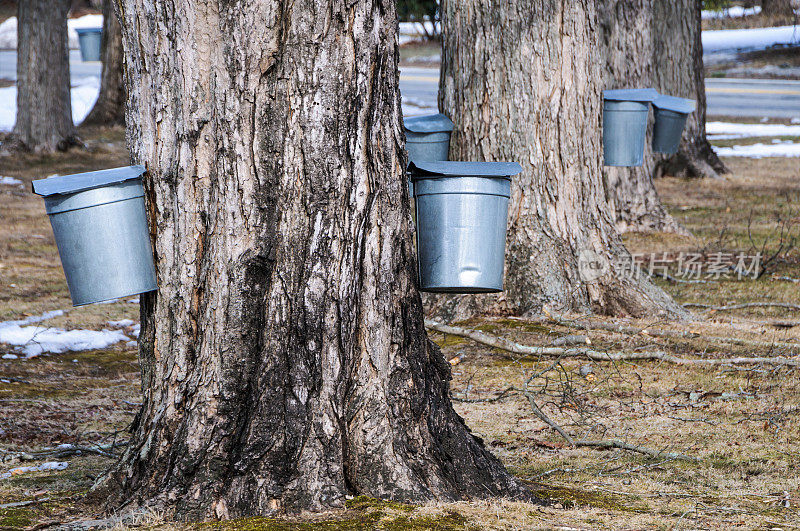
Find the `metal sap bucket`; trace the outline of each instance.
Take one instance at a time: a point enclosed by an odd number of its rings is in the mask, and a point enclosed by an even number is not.
[[[667,154],[673,154],[678,151],[683,131],[689,114],[695,110],[696,105],[694,100],[664,95],[661,95],[652,102],[655,110],[655,121],[653,141],[653,147],[654,151]]]
[[[102,28],[75,28],[78,35],[82,61],[101,61],[101,46]]]
[[[406,147],[409,157],[409,161],[444,161],[448,160],[450,140],[453,124],[451,120],[442,114],[415,117],[404,119],[404,124],[406,136]]]
[[[642,166],[644,157],[644,149],[648,123],[649,105],[659,94],[653,89],[634,89],[630,90],[604,90],[603,123],[603,135],[604,165],[609,166]]]
[[[503,291],[505,246],[508,204],[511,188],[511,177],[523,171],[519,164],[503,162],[411,162],[409,169],[415,192],[416,228],[420,291],[440,293],[488,293]]]
[[[157,289],[153,257],[146,218],[141,177],[145,170],[142,166],[126,167],[37,180],[32,183],[34,194],[43,195],[74,307],[139,294]]]

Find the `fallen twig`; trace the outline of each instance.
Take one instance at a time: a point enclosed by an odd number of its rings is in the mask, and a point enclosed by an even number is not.
[[[479,343],[517,354],[531,356],[585,357],[597,361],[626,361],[649,360],[661,361],[681,365],[731,365],[764,364],[800,367],[800,359],[780,357],[743,357],[712,359],[693,359],[677,357],[663,352],[604,352],[583,348],[539,347],[523,345],[500,337],[491,335],[475,330],[441,324],[430,320],[425,320],[425,327],[443,333],[468,338]]]
[[[38,460],[50,458],[64,458],[78,455],[89,454],[93,454],[111,458],[119,457],[112,450],[128,445],[126,441],[104,445],[90,446],[80,446],[69,444],[60,445],[53,448],[47,448],[36,451],[28,452],[17,450],[10,450],[0,449],[0,453],[7,455],[5,456],[15,457],[23,461]]]
[[[606,449],[616,448],[643,454],[651,457],[690,461],[699,461],[696,458],[679,453],[661,451],[616,440],[575,440],[559,425],[551,419],[540,409],[536,403],[534,395],[528,390],[520,389],[527,399],[535,415],[557,432],[573,447],[588,447]]]
[[[719,311],[752,308],[760,307],[764,308],[771,307],[781,308],[800,311],[800,305],[777,302],[750,302],[745,303],[717,306],[699,303],[684,303],[683,307],[693,307],[706,309],[708,311]]]

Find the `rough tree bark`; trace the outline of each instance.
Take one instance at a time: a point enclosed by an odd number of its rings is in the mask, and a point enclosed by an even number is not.
[[[17,96],[17,117],[10,144],[17,148],[39,152],[47,152],[67,149],[71,146],[80,144],[72,119],[67,38],[67,16],[71,0],[27,0],[18,2]]]
[[[705,75],[701,35],[701,18],[702,0],[653,0],[653,64],[655,88],[666,94],[697,100],[697,109],[688,119],[678,153],[659,162],[656,168],[656,177],[666,174],[681,177],[718,177],[727,170],[712,148],[706,137],[706,112]]]
[[[447,318],[460,317],[489,309],[528,315],[546,306],[558,310],[593,310],[607,314],[650,315],[662,312],[672,315],[686,315],[667,295],[645,279],[635,279],[623,270],[631,258],[614,227],[613,213],[604,195],[601,162],[601,54],[594,0],[567,2],[555,0],[443,0],[443,49],[439,107],[455,121],[450,154],[452,160],[505,160],[521,162],[525,171],[513,181],[507,240],[505,292],[502,296],[436,297],[432,304],[437,315]]]
[[[253,0],[248,3],[184,0],[123,0],[120,4],[127,66],[128,134],[133,159],[149,168],[145,181],[160,291],[142,297],[140,352],[144,395],[129,447],[119,463],[97,483],[93,494],[107,497],[112,508],[158,507],[179,518],[222,518],[343,506],[346,496],[358,494],[416,502],[527,493],[472,434],[448,402],[449,365],[425,334],[420,296],[416,291],[399,96],[394,0],[318,1]]]
[[[119,22],[115,12],[113,0],[106,0],[102,5],[103,19],[103,28],[101,49],[102,55],[102,68],[100,92],[93,107],[82,123],[82,125],[124,125],[125,113],[125,98],[123,76],[123,48]]]
[[[601,41],[605,61],[604,80],[604,89],[629,88],[644,88],[653,86],[653,42],[651,28],[653,21],[653,0],[607,0],[598,4],[601,27]],[[644,163],[641,167],[604,167],[603,171],[606,188],[606,198],[616,214],[616,227],[619,232],[670,232],[684,234],[689,234],[664,208],[653,182],[653,177],[659,156],[654,153],[649,142],[645,146]],[[652,124],[647,138],[652,138]]]

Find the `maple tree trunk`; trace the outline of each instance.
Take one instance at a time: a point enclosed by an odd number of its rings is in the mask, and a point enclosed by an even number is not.
[[[72,118],[67,37],[67,16],[70,5],[70,0],[28,0],[18,2],[17,97],[17,114],[11,143],[20,149],[44,152],[67,149],[81,143],[76,136]]]
[[[631,259],[614,227],[613,211],[605,198],[601,161],[601,95],[602,75],[598,16],[594,1],[516,0],[486,2],[482,0],[446,0],[442,1],[443,45],[439,108],[455,122],[451,145],[450,160],[513,161],[521,163],[525,171],[513,179],[510,203],[506,259],[505,293],[499,296],[431,297],[431,311],[448,320],[488,310],[528,315],[544,308],[640,316],[660,314],[676,316],[687,315],[668,295],[648,281],[627,275],[623,266]],[[601,265],[600,269],[586,269],[587,263]]]
[[[598,8],[601,22],[601,39],[606,67],[604,89],[645,88],[653,86],[653,41],[651,37],[651,27],[653,23],[653,0],[608,0],[600,3]],[[665,209],[653,182],[656,166],[661,157],[653,152],[650,141],[645,144],[644,165],[637,167],[604,167],[603,171],[606,187],[606,198],[616,214],[616,227],[619,232],[670,232],[684,234],[689,234]],[[652,139],[652,123],[651,119],[647,138]]]
[[[146,164],[145,189],[157,265],[158,293],[142,296],[140,354],[144,398],[125,456],[95,485],[92,496],[101,496],[117,511],[149,506],[181,519],[218,518],[341,507],[349,494],[416,502],[505,495],[527,497],[527,492],[484,447],[453,410],[448,397],[449,366],[425,333],[420,296],[416,290],[409,201],[405,181],[394,0],[319,1],[253,0],[245,10],[236,2],[122,0],[120,9],[127,67],[128,137],[134,162]]]
[[[125,113],[125,99],[123,75],[123,48],[119,22],[115,13],[113,0],[105,0],[102,7],[103,17],[103,27],[101,48],[102,62],[102,68],[100,92],[93,107],[82,123],[82,125],[124,125]]]
[[[705,76],[701,35],[702,0],[653,0],[653,63],[655,88],[664,94],[697,100],[697,110],[689,116],[678,153],[659,161],[656,168],[656,177],[666,174],[680,177],[715,178],[728,171],[706,138],[706,109]]]

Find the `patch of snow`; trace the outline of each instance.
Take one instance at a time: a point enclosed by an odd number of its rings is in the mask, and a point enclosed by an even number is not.
[[[743,66],[732,68],[726,70],[726,75],[733,75],[751,78],[770,78],[768,77],[778,78],[795,79],[800,78],[800,67],[787,67],[775,65],[766,65],[759,67],[755,67]]]
[[[769,124],[737,123],[720,122],[715,121],[706,123],[706,131],[712,140],[734,139],[752,137],[785,136],[800,136],[800,125]]]
[[[717,11],[713,10],[703,10],[701,15],[704,20],[728,18],[738,18],[757,14],[761,12],[761,7],[757,6],[750,8],[745,8],[741,6],[731,6],[731,7],[723,9]]]
[[[2,355],[2,359],[10,360],[17,359],[18,359],[18,356],[10,353],[9,353]]]
[[[790,122],[793,124],[800,124],[800,117],[793,117]]]
[[[136,347],[138,346],[138,342],[136,341],[130,341],[126,343],[127,348],[128,347]]]
[[[9,185],[14,186],[23,184],[23,182],[17,179],[10,177],[8,177],[0,176],[0,184],[5,185]]]
[[[137,296],[136,298],[130,299],[126,301],[126,302],[134,304],[138,304],[139,303],[139,299]]]
[[[17,17],[10,17],[0,24],[0,48],[11,49],[17,49]]]
[[[105,348],[121,341],[129,341],[128,337],[118,330],[111,331],[107,330],[98,331],[90,330],[65,330],[57,328],[34,326],[28,326],[56,316],[63,315],[63,310],[48,311],[40,316],[32,316],[21,320],[0,322],[0,342],[17,347],[19,351],[28,358],[37,356],[45,352],[58,353],[73,351],[93,350]]]
[[[108,321],[107,324],[114,328],[124,328],[130,326],[134,324],[134,321],[130,319],[121,319],[123,320],[115,321]]]
[[[725,50],[752,50],[765,49],[777,45],[786,45],[800,42],[800,27],[790,26],[728,30],[702,31],[703,54]]]
[[[722,157],[742,157],[759,159],[769,157],[800,157],[800,143],[786,142],[782,142],[777,144],[765,144],[761,143],[750,145],[746,145],[727,147],[714,147],[716,154]]]
[[[131,335],[132,335],[137,338],[139,337],[140,333],[140,324],[137,324],[133,326],[131,330]]]
[[[93,76],[81,78],[81,84],[72,88],[71,93],[72,114],[74,123],[77,124],[81,123],[93,106],[98,96],[100,87],[100,79]],[[16,86],[0,88],[0,131],[11,131],[14,126],[16,118],[16,95],[17,91]]]

